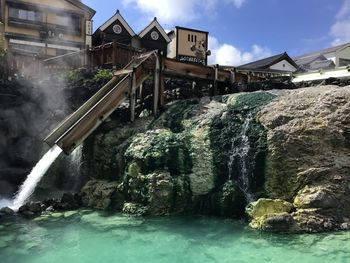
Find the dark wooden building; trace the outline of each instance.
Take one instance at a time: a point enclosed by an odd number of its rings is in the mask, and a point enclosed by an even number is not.
[[[93,46],[97,46],[108,43],[112,42],[115,40],[121,44],[130,45],[134,45],[132,43],[134,38],[137,38],[136,34],[119,12],[119,10],[117,10],[115,15],[108,20],[95,31],[93,35]]]
[[[139,47],[148,50],[158,50],[162,51],[166,56],[167,53],[167,47],[169,42],[171,41],[169,37],[165,31],[159,23],[155,17],[154,20],[145,28],[138,34]]]

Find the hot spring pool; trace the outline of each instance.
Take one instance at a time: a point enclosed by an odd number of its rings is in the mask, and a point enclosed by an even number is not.
[[[120,215],[111,215],[86,210],[58,213],[28,221],[21,219],[0,222],[0,263],[112,263],[135,262],[139,263],[174,262],[198,262],[202,263],[211,262],[223,263],[228,262],[279,262],[286,263],[290,262],[311,263],[330,262],[335,263],[350,262],[350,232],[329,233],[310,235],[288,235],[261,233],[249,230],[244,223],[235,221],[204,217],[178,217],[148,218],[144,219],[128,217]]]

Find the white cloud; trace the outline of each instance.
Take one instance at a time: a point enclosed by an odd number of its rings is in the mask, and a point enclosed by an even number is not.
[[[163,1],[155,0],[122,0],[122,3],[127,7],[133,6],[134,7],[150,17],[157,17],[161,22],[166,23],[180,23],[184,24],[194,20],[205,12],[209,15],[215,11],[218,5],[223,2],[227,4],[232,4],[239,9],[246,0],[175,0],[161,0]]]
[[[228,65],[237,66],[270,56],[272,55],[271,51],[268,48],[257,45],[256,44],[252,46],[250,51],[244,51],[232,45],[224,43],[224,44],[219,43],[216,37],[209,36],[209,48],[213,54],[209,58],[209,64],[213,64]]]
[[[226,2],[232,3],[238,8],[239,8],[247,1],[245,0],[226,0]]]
[[[330,33],[331,38],[332,36],[332,45],[338,45],[350,41],[350,0],[344,0],[343,4],[337,14],[335,23],[331,26]]]

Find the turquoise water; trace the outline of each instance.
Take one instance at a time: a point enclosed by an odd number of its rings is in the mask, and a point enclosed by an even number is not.
[[[235,221],[204,217],[185,217],[151,218],[144,219],[127,217],[120,215],[107,215],[87,210],[78,212],[55,213],[50,216],[42,217],[32,221],[3,222],[0,226],[0,263],[7,263],[107,263],[140,262],[145,263],[170,262],[217,262],[221,263],[230,262],[281,262],[286,263],[291,262],[310,263],[330,262],[335,263],[350,262],[350,232],[345,232],[311,235],[286,235],[261,233],[249,230],[244,223]]]

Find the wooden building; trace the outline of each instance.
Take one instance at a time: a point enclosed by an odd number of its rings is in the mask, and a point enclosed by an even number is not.
[[[87,45],[91,45],[92,25],[91,20],[95,13],[95,11],[78,0],[0,0],[0,16],[2,27],[0,27],[3,41],[2,47],[14,56],[19,55],[22,61],[24,61],[23,55],[32,56],[43,58],[51,57],[77,51],[84,49]]]
[[[176,59],[180,61],[185,62],[207,65],[208,57],[210,55],[210,51],[208,51],[208,32],[199,30],[181,27],[177,27],[167,34],[170,37],[171,41],[168,45],[168,57]]]
[[[133,39],[136,38],[136,34],[123,17],[118,10],[117,10],[114,16],[113,16],[102,25],[94,32],[93,37],[93,46],[97,46],[109,43],[115,41],[118,43],[128,45],[132,45]]]
[[[237,67],[237,70],[243,71],[264,70],[268,70],[286,72],[294,72],[296,71],[298,67],[297,65],[291,57],[285,52],[284,53],[276,55],[262,59],[242,65]]]
[[[93,45],[98,46],[110,43],[114,41],[121,44],[134,48],[148,50],[158,50],[163,51],[165,55],[167,51],[167,46],[170,41],[170,39],[163,28],[159,23],[156,18],[138,34],[136,34],[121,14],[119,10],[117,10],[116,14],[107,21],[96,30],[93,35]]]

